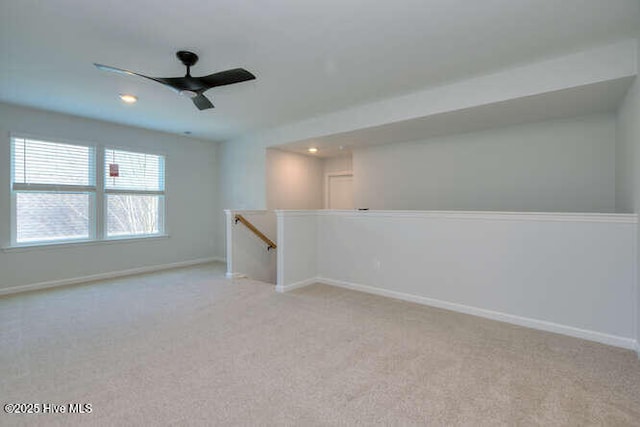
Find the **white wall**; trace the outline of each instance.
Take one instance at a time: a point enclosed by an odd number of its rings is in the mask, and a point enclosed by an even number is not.
[[[638,212],[638,204],[640,200],[640,186],[636,181],[640,174],[640,82],[636,79],[629,91],[618,111],[616,123],[616,209],[623,212]]]
[[[315,211],[276,211],[278,240],[277,284],[276,291],[283,292],[314,283],[318,268],[318,241],[317,216]]]
[[[277,249],[267,250],[267,245],[243,224],[239,222],[235,224],[235,215],[240,214],[257,228],[277,245],[276,215],[273,211],[262,211],[226,210],[226,233],[227,277],[240,277],[244,276],[269,283],[276,284]]]
[[[266,176],[267,198],[267,209],[271,210],[278,209],[321,209],[323,205],[323,159],[275,149],[266,149]]]
[[[47,138],[61,138],[162,153],[166,154],[166,187],[167,197],[166,226],[171,238],[154,240],[77,246],[52,249],[37,249],[22,251],[0,251],[0,289],[5,288],[143,267],[220,256],[215,251],[216,241],[224,241],[224,229],[217,228],[213,213],[218,210],[217,200],[216,143],[86,119],[3,104],[0,105],[0,246],[8,246],[10,242],[10,147],[9,132],[19,132]]]
[[[221,147],[222,207],[237,209],[264,209],[266,205],[265,171],[266,167],[265,149],[269,147],[361,129],[480,106],[612,80],[636,75],[637,69],[636,57],[632,54],[637,48],[636,40],[627,40],[609,45],[504,70],[499,72],[424,90],[410,94],[357,106],[273,129],[262,131],[223,143]]]
[[[282,290],[316,282],[320,282],[403,299],[629,348],[634,346],[636,215],[602,214],[505,213],[399,211],[316,211],[315,216],[310,212],[284,212],[279,215],[279,232],[290,238],[281,241],[281,254],[296,254],[294,260],[285,255],[278,266],[279,286]],[[317,255],[317,271],[309,269]],[[308,249],[316,241],[316,255]]]
[[[637,77],[618,112],[617,121],[617,183],[616,204],[618,209],[626,211],[640,212],[640,89],[640,81]],[[636,336],[640,343],[640,313],[636,312]],[[637,275],[638,279],[636,293],[636,298],[640,309],[640,270]],[[638,51],[638,60],[640,69],[640,51]],[[637,237],[640,245],[640,233]],[[638,264],[640,268],[640,258]],[[640,357],[640,347],[638,353]]]
[[[613,115],[598,115],[566,120],[550,121],[432,139],[418,142],[388,145],[355,150],[353,155],[355,207],[377,209],[529,211],[562,212],[615,212],[615,120]]]
[[[266,209],[266,151],[264,147],[254,145],[238,140],[239,141],[221,143],[218,158],[218,174],[219,190],[217,204],[219,208],[213,215],[217,229],[225,230],[225,209]],[[225,239],[218,239],[216,243],[215,253],[220,254],[225,254]]]
[[[332,157],[323,159],[323,169],[324,173],[323,186],[323,208],[327,208],[329,204],[329,177],[328,175],[333,173],[352,172],[353,167],[352,162],[352,156],[350,152],[349,154],[336,157]]]
[[[323,159],[323,167],[324,175],[331,173],[350,171],[352,171],[352,154],[336,157],[327,158]]]

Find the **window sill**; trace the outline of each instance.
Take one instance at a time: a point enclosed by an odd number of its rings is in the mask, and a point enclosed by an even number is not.
[[[143,242],[168,239],[170,235],[150,235],[148,236],[111,238],[102,240],[87,240],[63,242],[47,243],[28,244],[12,246],[2,248],[2,252],[24,252],[38,250],[56,249],[77,247],[103,245],[126,243]]]

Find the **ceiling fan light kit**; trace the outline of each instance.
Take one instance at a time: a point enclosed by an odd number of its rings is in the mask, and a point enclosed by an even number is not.
[[[237,68],[219,72],[199,77],[192,77],[190,71],[191,67],[196,64],[199,58],[197,54],[189,51],[179,51],[175,54],[187,69],[184,77],[153,77],[127,70],[113,67],[101,64],[93,63],[99,70],[142,77],[159,83],[170,88],[179,94],[191,98],[196,107],[200,110],[214,108],[212,102],[202,94],[211,88],[233,84],[256,79],[255,75],[248,71],[242,68]]]
[[[136,96],[129,94],[120,94],[119,97],[122,101],[128,104],[132,104],[136,102],[138,100]]]

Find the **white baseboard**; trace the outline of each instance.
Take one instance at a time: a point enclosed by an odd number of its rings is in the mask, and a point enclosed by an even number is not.
[[[57,280],[43,282],[0,289],[0,296],[45,289],[56,287],[64,286],[109,279],[140,274],[183,267],[185,267],[214,262],[219,260],[216,258],[203,258],[172,263],[142,267],[98,274]]]
[[[247,275],[240,273],[226,272],[225,277],[228,279],[233,279],[246,278],[247,276]]]
[[[302,281],[296,282],[292,284],[283,286],[279,285],[276,286],[276,291],[282,293],[286,292],[311,285],[315,283],[319,283],[319,279],[315,277],[308,279]]]
[[[219,262],[227,264],[226,263],[226,258],[224,257],[213,257],[210,259],[214,262]]]
[[[320,277],[316,277],[290,286],[299,287],[314,283],[321,283],[329,285],[363,292],[445,309],[531,328],[570,336],[614,346],[637,351],[640,357],[640,348],[637,341],[632,339],[568,326],[546,321],[523,317],[445,301],[364,285]]]

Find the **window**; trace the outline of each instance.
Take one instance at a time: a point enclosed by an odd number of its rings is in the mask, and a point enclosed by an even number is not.
[[[162,156],[130,152],[112,149],[106,149],[105,154],[105,169],[106,231],[106,237],[115,237],[159,234],[163,228],[164,184],[164,160]]]
[[[95,182],[95,152],[93,147],[82,146],[50,142],[24,138],[13,138],[13,177],[12,181],[15,218],[14,242],[20,244],[35,242],[43,242],[88,239],[93,238],[94,209],[96,189]]]
[[[161,235],[164,231],[164,209],[165,199],[164,176],[164,156],[75,144],[12,136],[12,246],[26,245]]]

